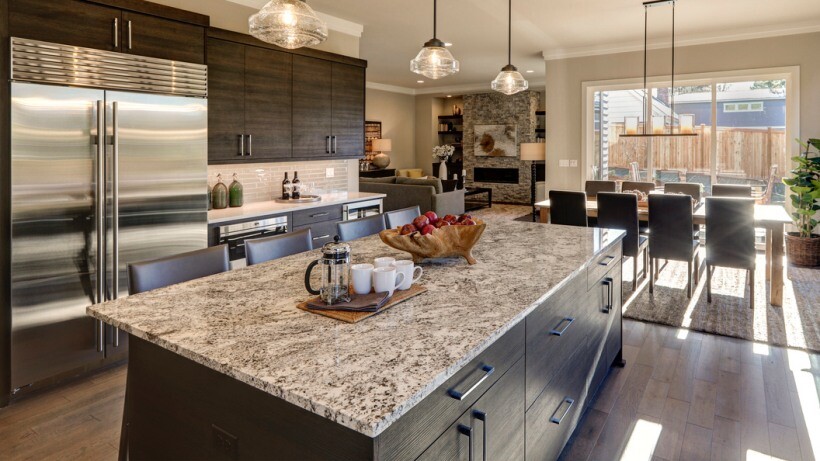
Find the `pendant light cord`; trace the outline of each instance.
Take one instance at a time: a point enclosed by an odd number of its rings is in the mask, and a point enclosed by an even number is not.
[[[433,26],[433,38],[438,38],[436,37],[437,25],[437,0],[434,0],[434,5]]]
[[[512,0],[509,0],[508,5],[508,65],[511,65],[511,4]]]
[[[648,91],[647,82],[647,62],[648,32],[648,6],[644,4],[645,12],[645,21],[644,46],[643,81],[643,88],[642,109],[644,120],[643,134],[647,134],[647,108],[646,99]]]
[[[675,81],[675,9],[676,1],[672,0],[672,35],[671,58],[671,87],[670,91],[671,111],[671,122],[670,133],[674,134],[675,103],[674,97]],[[680,123],[679,125],[679,133],[680,131]]]

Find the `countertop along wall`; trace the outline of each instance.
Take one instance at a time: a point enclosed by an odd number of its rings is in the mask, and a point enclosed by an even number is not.
[[[558,168],[559,159],[578,160],[581,165],[583,128],[582,107],[585,102],[582,92],[582,82],[638,78],[643,76],[643,51],[553,60],[546,61],[546,79],[547,189],[581,189],[585,176],[580,168]],[[812,33],[700,45],[676,47],[676,75],[795,66],[800,66],[800,132],[793,135],[802,139],[820,136],[820,62],[817,52],[820,47],[820,33]],[[670,66],[669,49],[649,51],[648,70],[649,77],[668,75]]]

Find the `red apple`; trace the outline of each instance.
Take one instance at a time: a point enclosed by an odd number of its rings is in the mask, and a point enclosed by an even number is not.
[[[458,221],[460,222],[468,219],[472,219],[472,216],[468,214],[464,213],[466,214],[463,214],[458,217]]]
[[[412,224],[406,224],[401,227],[400,231],[400,235],[408,235],[418,231],[417,230],[416,227]]]
[[[413,225],[420,231],[427,225],[429,224],[429,220],[427,216],[422,215],[417,217],[413,220]]]
[[[467,218],[462,221],[461,220],[461,225],[469,226],[472,225],[476,225],[476,222],[474,221],[470,218]]]
[[[455,223],[459,219],[455,216],[450,214],[446,214],[442,219],[447,222],[451,224]]]
[[[442,219],[439,219],[434,225],[435,228],[439,228],[443,227],[451,225],[450,224],[450,223]]]
[[[424,235],[428,235],[432,233],[435,229],[434,225],[426,224],[421,231],[421,234]]]
[[[436,213],[432,211],[427,212],[423,214],[429,219],[430,224],[431,224],[435,225],[439,220],[439,219]]]

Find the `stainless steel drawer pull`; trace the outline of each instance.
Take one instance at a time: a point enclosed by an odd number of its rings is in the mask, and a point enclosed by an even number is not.
[[[252,156],[253,154],[252,139],[252,135],[248,134],[250,135],[247,135],[247,156]]]
[[[126,26],[127,24],[127,47],[129,50],[133,49],[132,44],[132,21],[128,20]]]
[[[477,410],[473,410],[472,415],[478,420],[482,421],[482,458],[484,461],[488,461],[487,454],[487,415],[485,412]]]
[[[468,461],[474,461],[473,440],[473,428],[459,424],[457,428],[460,434],[468,436]]]
[[[612,262],[616,260],[616,257],[612,255],[609,255],[599,262],[598,264],[602,266],[609,266]]]
[[[327,216],[329,215],[329,212],[320,212],[322,213],[318,213],[310,215],[311,218],[313,218]]]
[[[602,282],[607,288],[607,303],[604,307],[603,311],[606,313],[610,313],[613,307],[614,294],[614,281],[611,277],[606,277]]]
[[[556,424],[560,424],[564,418],[569,412],[571,408],[574,403],[574,399],[566,397],[561,403],[551,417],[549,421]],[[560,417],[555,417],[566,403],[567,405]]]
[[[118,36],[119,34],[118,25],[118,19],[114,17],[113,22],[113,48],[116,50],[119,46],[119,40]]]
[[[484,371],[484,375],[464,393],[462,393],[452,388],[447,391],[449,395],[455,399],[460,401],[465,399],[468,395],[481,385],[494,371],[494,367],[489,365],[483,365],[480,370]]]
[[[567,317],[560,321],[556,328],[550,331],[550,335],[561,336],[566,332],[569,327],[574,321],[576,319]],[[562,324],[564,324],[563,328],[559,329]]]
[[[320,236],[316,237],[313,237],[312,240],[319,240],[323,239],[330,238],[330,235],[328,234]]]

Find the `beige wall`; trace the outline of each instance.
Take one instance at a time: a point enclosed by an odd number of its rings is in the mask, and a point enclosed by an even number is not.
[[[558,168],[558,159],[576,159],[581,165],[583,125],[582,112],[583,98],[581,85],[585,82],[642,77],[643,52],[626,53],[546,61],[546,76],[547,186],[551,189],[580,189],[584,176],[579,168]],[[820,62],[817,51],[820,47],[820,33],[814,33],[683,47],[676,48],[676,75],[793,66],[800,66],[800,132],[793,135],[803,138],[820,137]],[[649,76],[669,75],[669,49],[649,51]]]
[[[389,154],[391,159],[390,168],[416,168],[415,149],[415,96],[372,89],[366,89],[366,121],[380,121],[382,125],[382,138],[391,139],[393,151]]]
[[[422,168],[425,175],[432,175],[432,165],[433,161],[432,154],[432,148],[439,143],[437,127],[438,125],[438,116],[451,113],[451,106],[447,99],[425,95],[420,95],[415,97],[415,158],[415,168]]]

